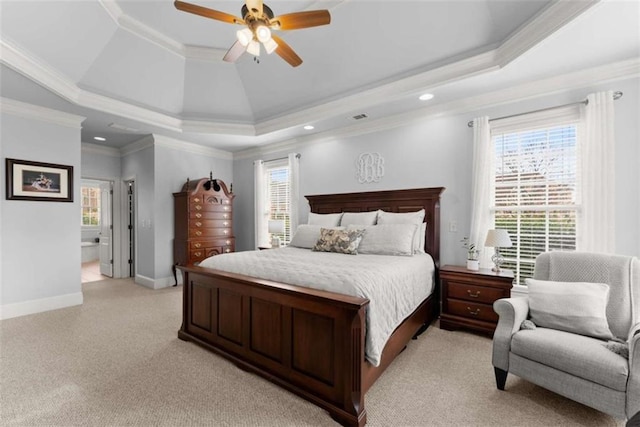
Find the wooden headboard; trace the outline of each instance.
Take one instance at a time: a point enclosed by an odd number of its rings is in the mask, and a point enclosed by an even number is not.
[[[440,241],[440,195],[444,191],[444,187],[381,191],[319,195],[309,195],[305,196],[309,201],[311,212],[320,214],[329,213],[352,212],[363,212],[379,210],[398,213],[409,212],[425,209],[425,221],[427,225],[427,230],[425,244],[425,251],[431,255],[437,267],[439,267]]]

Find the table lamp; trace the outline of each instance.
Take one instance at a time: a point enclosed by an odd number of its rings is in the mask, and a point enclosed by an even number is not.
[[[488,231],[486,239],[484,245],[486,247],[495,247],[495,254],[491,257],[495,267],[491,270],[495,272],[500,272],[500,268],[504,261],[504,258],[500,254],[500,248],[505,247],[512,247],[512,242],[510,238],[507,230],[501,229],[492,229]]]
[[[284,233],[285,225],[284,221],[280,220],[268,220],[268,232],[272,235],[271,240],[271,244],[272,248],[280,248],[280,238],[275,234],[280,234]]]

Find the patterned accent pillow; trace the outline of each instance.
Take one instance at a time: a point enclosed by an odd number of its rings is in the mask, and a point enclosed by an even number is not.
[[[343,230],[322,228],[320,232],[320,237],[312,249],[314,251],[332,252],[357,255],[358,251],[358,247],[365,231],[364,229],[357,229]]]

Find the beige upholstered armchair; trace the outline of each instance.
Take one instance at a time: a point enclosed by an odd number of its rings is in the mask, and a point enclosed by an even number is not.
[[[538,256],[529,290],[529,296],[497,300],[493,305],[500,318],[493,339],[493,362],[498,390],[504,390],[507,374],[510,373],[576,401],[618,418],[627,419],[640,412],[640,262],[634,257],[574,252],[548,252]],[[577,321],[575,316],[584,306],[589,306],[584,317]],[[602,301],[601,316],[597,315],[598,309],[596,301]],[[577,295],[571,297],[570,291],[577,291]],[[628,359],[624,357],[628,347]]]

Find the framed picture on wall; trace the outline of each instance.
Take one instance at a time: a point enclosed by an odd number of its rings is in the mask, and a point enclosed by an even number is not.
[[[67,202],[73,202],[73,166],[62,165],[6,158],[6,200],[50,201]]]

